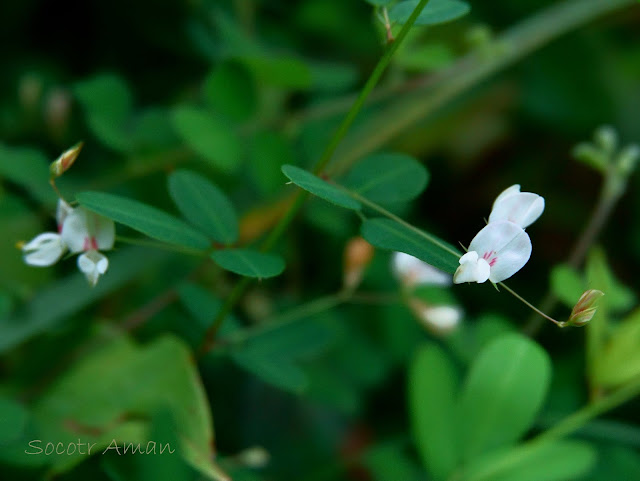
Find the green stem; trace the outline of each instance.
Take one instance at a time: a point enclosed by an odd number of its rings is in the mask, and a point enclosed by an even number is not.
[[[390,44],[367,81],[358,97],[326,147],[322,155],[314,167],[313,172],[317,174],[321,172],[331,159],[336,149],[348,131],[356,117],[363,107],[366,100],[375,87],[388,65],[393,55],[404,39],[429,0],[421,0],[418,4],[398,35],[395,41]],[[209,350],[217,332],[227,316],[249,285],[249,281],[245,278],[237,284],[212,324],[207,330],[199,351],[204,354]],[[293,204],[261,245],[261,251],[267,251],[274,245],[292,221],[302,206],[307,195],[299,191]]]
[[[335,185],[355,199],[386,217],[397,222],[418,235],[422,237],[429,242],[458,258],[460,257],[460,253],[443,243],[441,241],[420,229],[414,226],[375,203],[356,193],[341,186]]]
[[[526,305],[539,315],[548,320],[549,320],[555,324],[560,327],[565,327],[567,323],[560,322],[549,316],[547,314],[530,303],[528,301],[518,294],[512,289],[502,282],[497,284],[504,289]]]
[[[122,236],[116,236],[115,240],[118,242],[134,245],[170,251],[204,258],[205,252],[201,250],[193,249],[186,247],[173,245],[146,239],[133,238]]]
[[[548,8],[528,18],[511,28],[495,39],[495,44],[501,46],[501,53],[489,59],[472,52],[457,61],[453,66],[439,74],[435,74],[436,80],[430,75],[410,93],[406,93],[408,86],[404,88],[403,100],[395,102],[371,116],[370,120],[362,128],[355,131],[341,147],[329,172],[333,176],[345,172],[359,159],[384,145],[392,139],[417,124],[433,117],[438,110],[457,96],[469,90],[499,71],[503,70],[535,50],[544,46],[554,39],[598,17],[635,3],[635,0],[573,0],[553,4]]]

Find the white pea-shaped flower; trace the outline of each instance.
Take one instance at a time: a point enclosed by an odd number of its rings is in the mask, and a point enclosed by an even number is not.
[[[482,283],[488,280],[497,283],[509,278],[521,269],[529,259],[532,251],[531,241],[527,233],[516,223],[509,221],[491,222],[480,231],[470,243],[468,252],[461,257],[459,261],[460,265],[453,276],[453,283],[473,282]]]
[[[489,223],[504,221],[509,221],[514,223],[524,229],[538,219],[543,212],[545,207],[545,203],[544,198],[537,194],[528,192],[520,192],[520,185],[516,184],[503,191],[495,200],[492,209],[489,219]]]
[[[115,239],[115,225],[113,221],[86,210],[81,207],[73,208],[61,199],[58,204],[57,213],[58,233],[49,232],[40,234],[22,247],[25,261],[28,265],[42,267],[55,264],[68,249],[73,254],[82,253],[78,258],[78,266],[80,271],[84,273],[91,285],[95,286],[100,276],[105,273],[108,267],[108,258],[98,251],[112,249]]]
[[[449,286],[452,282],[452,276],[449,274],[411,255],[401,252],[394,252],[392,256],[391,267],[395,276],[400,282],[409,287],[419,285],[430,285]]]

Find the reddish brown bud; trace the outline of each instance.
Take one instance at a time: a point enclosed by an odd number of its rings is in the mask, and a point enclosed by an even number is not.
[[[344,287],[349,290],[354,289],[358,286],[361,281],[366,268],[373,258],[374,252],[374,247],[361,237],[354,237],[347,242],[344,253],[343,274],[343,279]]]
[[[584,292],[579,299],[572,311],[569,319],[566,324],[578,327],[584,326],[586,324],[592,319],[596,312],[597,308],[595,305],[598,299],[605,294],[601,291],[592,289]]]
[[[50,166],[50,174],[52,179],[56,178],[60,176],[65,172],[72,166],[79,154],[83,146],[83,142],[79,142],[79,143],[62,153]]]

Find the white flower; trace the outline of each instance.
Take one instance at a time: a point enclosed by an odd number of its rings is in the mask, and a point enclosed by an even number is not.
[[[528,192],[520,192],[520,185],[516,184],[508,188],[499,195],[494,202],[489,219],[489,223],[504,221],[509,221],[515,223],[524,229],[538,219],[544,210],[545,206],[544,198],[536,194]]]
[[[38,235],[28,243],[22,247],[24,255],[24,260],[28,265],[40,267],[44,267],[52,265],[58,261],[66,250],[66,247],[59,234],[47,232]]]
[[[100,276],[105,273],[108,267],[108,259],[98,250],[108,250],[113,247],[115,239],[115,225],[113,221],[98,215],[81,207],[73,208],[63,201],[59,201],[56,215],[59,233],[44,233],[39,235],[22,247],[25,263],[34,266],[49,266],[57,262],[68,248],[73,254],[82,253],[78,258],[78,269],[84,273],[91,285],[95,286]]]
[[[409,306],[414,314],[424,327],[428,329],[434,334],[443,335],[450,333],[458,326],[463,317],[463,312],[459,307],[451,305],[431,305],[417,299],[413,299],[409,301]]]
[[[404,284],[409,287],[417,285],[432,285],[449,286],[452,282],[452,276],[449,274],[415,257],[405,253],[399,252],[394,252],[392,256],[392,270],[395,276]]]
[[[78,261],[77,261],[79,270],[84,273],[87,279],[92,286],[95,286],[100,276],[105,273],[108,267],[108,258],[101,253],[95,250],[89,250],[78,257]]]
[[[488,280],[494,283],[500,282],[510,277],[520,270],[530,258],[532,247],[529,236],[518,224],[508,221],[491,222],[480,231],[470,243],[468,252],[461,257],[459,261],[460,265],[453,276],[453,283],[473,282],[482,283]]]

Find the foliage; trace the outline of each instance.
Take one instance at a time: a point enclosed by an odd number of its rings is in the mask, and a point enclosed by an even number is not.
[[[9,480],[212,480],[541,481],[636,479],[639,471],[640,315],[636,274],[640,267],[639,184],[635,172],[640,155],[638,7],[632,0],[563,0],[559,2],[471,2],[460,0],[347,0],[152,2],[49,3],[35,0],[0,5],[0,19],[12,47],[0,59],[3,73],[0,108],[0,316],[0,470]],[[496,195],[515,183],[545,198],[544,215],[526,231],[533,244],[532,258],[513,278],[495,285],[447,285],[474,235],[486,225]],[[56,239],[55,210],[58,197],[116,222],[116,244],[94,289],[69,261],[45,268],[26,265],[19,248],[42,232]],[[586,305],[588,326],[559,328],[539,315],[541,311],[563,327],[584,291],[604,291],[596,306]],[[398,269],[392,252],[404,252],[442,271],[438,282]],[[83,140],[78,158],[51,178],[49,163]],[[91,252],[97,241],[88,233],[83,250]],[[141,448],[147,455],[120,451]]]

